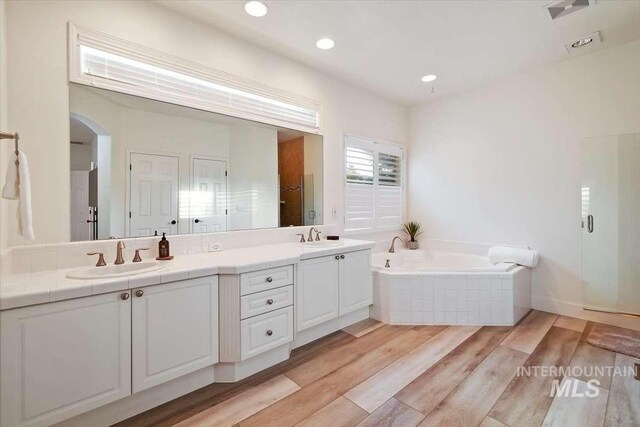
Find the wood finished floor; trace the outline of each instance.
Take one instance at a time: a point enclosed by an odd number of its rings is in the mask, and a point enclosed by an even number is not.
[[[640,360],[591,346],[586,341],[586,333],[591,325],[581,320],[533,310],[517,327],[433,326],[389,326],[367,320],[295,350],[289,360],[237,383],[229,384],[213,384],[122,422],[117,426],[232,426],[236,427],[293,426],[329,427],[352,426],[483,426],[640,426],[640,382],[631,377],[615,376],[564,378],[560,376],[515,376],[519,366],[599,366],[634,367]],[[550,397],[552,381],[572,381],[579,391],[587,391],[587,381],[592,378],[600,380],[600,393],[596,398]]]

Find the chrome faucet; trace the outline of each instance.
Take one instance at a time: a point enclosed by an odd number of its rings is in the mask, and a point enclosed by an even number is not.
[[[115,264],[117,265],[122,264],[125,262],[123,256],[123,252],[122,252],[125,247],[125,245],[123,241],[118,241],[117,246],[117,254],[116,259],[114,263]]]
[[[316,236],[316,240],[319,241],[319,233],[318,229],[316,227],[312,227],[310,228],[308,236],[307,241],[310,242],[314,240],[313,237],[313,232],[314,230],[317,234],[318,233]]]
[[[392,241],[388,252],[391,253],[395,253],[394,245],[396,240],[397,239],[405,243],[403,239],[401,237],[397,236],[395,236]]]

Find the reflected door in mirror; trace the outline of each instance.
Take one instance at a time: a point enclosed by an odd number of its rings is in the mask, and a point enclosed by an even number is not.
[[[178,158],[173,156],[136,153],[131,153],[130,158],[130,215],[129,222],[130,226],[129,237],[152,236],[157,233],[177,234],[178,200]]]
[[[227,231],[227,161],[202,158],[193,158],[192,163],[192,183],[190,197],[190,207],[191,233]]]

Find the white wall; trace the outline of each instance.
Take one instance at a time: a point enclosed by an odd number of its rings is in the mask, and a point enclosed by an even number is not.
[[[533,273],[533,298],[535,307],[577,315],[587,316],[581,309],[580,144],[583,137],[640,132],[640,40],[511,77],[493,84],[411,110],[411,144],[409,150],[409,203],[410,217],[427,225],[424,238],[519,244],[526,244],[540,251],[542,258],[540,265]]]
[[[7,88],[6,41],[6,1],[0,1],[0,130],[11,132],[8,127],[7,104],[8,106]],[[8,240],[6,231],[9,223],[8,215],[10,203],[0,203],[0,249],[7,247]],[[6,165],[8,156],[10,149],[5,141],[0,148],[0,177],[4,177],[6,173]]]
[[[318,100],[322,103],[321,132],[324,136],[325,188],[340,189],[340,133],[344,131],[375,136],[382,139],[406,142],[406,108],[288,59],[201,24],[173,14],[148,2],[128,1],[107,2],[53,1],[39,2],[17,1],[6,2],[8,46],[7,50],[9,127],[20,131],[25,152],[30,158],[33,173],[32,186],[36,243],[69,241],[69,138],[67,64],[67,25],[69,21],[212,67]],[[338,221],[331,216],[332,208],[341,209],[341,191],[326,191],[324,205],[325,223]],[[16,224],[12,220],[2,228],[2,234],[8,234],[6,245],[16,245],[25,243],[16,233]]]

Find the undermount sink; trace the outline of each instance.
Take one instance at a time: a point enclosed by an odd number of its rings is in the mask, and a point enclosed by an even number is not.
[[[322,240],[318,241],[310,241],[303,243],[298,243],[299,246],[310,248],[315,248],[334,247],[341,246],[345,243],[344,242],[339,240]]]
[[[99,267],[87,267],[69,272],[65,277],[72,279],[89,279],[112,278],[130,275],[136,275],[151,272],[159,269],[163,267],[162,263],[152,260],[135,263],[129,263],[117,265],[110,265]]]

